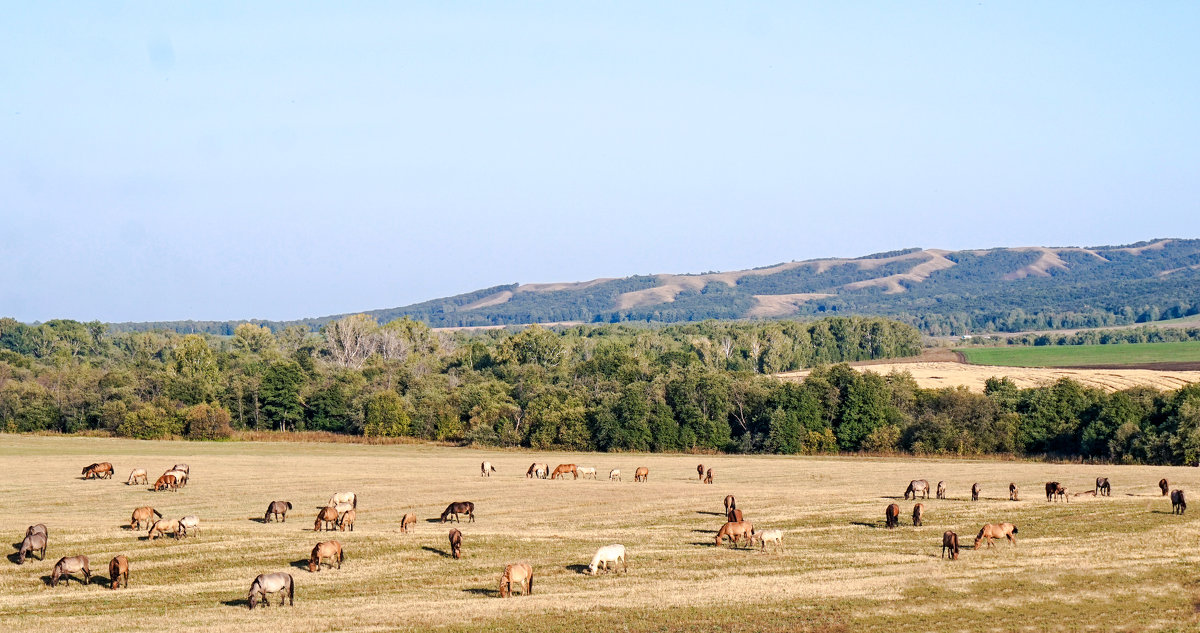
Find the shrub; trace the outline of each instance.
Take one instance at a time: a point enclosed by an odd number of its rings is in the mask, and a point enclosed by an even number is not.
[[[124,421],[116,428],[116,435],[141,439],[160,439],[181,433],[183,425],[174,413],[155,405],[148,405],[126,415]]]
[[[188,408],[183,415],[186,425],[186,433],[189,438],[205,440],[216,440],[229,439],[233,434],[233,430],[230,424],[231,417],[229,411],[222,407],[201,403]]]

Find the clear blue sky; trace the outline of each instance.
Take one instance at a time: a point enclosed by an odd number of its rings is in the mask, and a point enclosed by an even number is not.
[[[0,314],[27,320],[285,319],[397,306],[503,283],[579,280],[605,276],[735,269],[824,256],[853,256],[911,246],[958,248],[1016,245],[1098,245],[1200,233],[1200,2],[654,3],[638,2],[458,3],[26,2],[6,7],[0,58]]]

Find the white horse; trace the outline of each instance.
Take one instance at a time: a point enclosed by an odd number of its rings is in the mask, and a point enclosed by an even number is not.
[[[765,551],[766,544],[769,542],[774,544],[776,551],[782,553],[783,549],[782,539],[783,535],[782,531],[778,529],[762,531],[751,536],[751,546],[756,540],[761,543],[762,551]]]
[[[131,471],[126,483],[129,485],[139,482],[143,484],[148,484],[148,478],[147,471],[143,468],[136,468]]]
[[[341,502],[333,506],[338,514],[339,516],[344,515],[348,511],[355,509],[352,503]]]
[[[247,600],[249,609],[253,610],[261,600],[265,605],[269,605],[268,596],[275,593],[285,592],[281,600],[280,604],[290,603],[294,607],[294,584],[292,576],[286,573],[273,573],[269,574],[262,574],[256,577],[249,590]]]
[[[593,467],[577,467],[577,472],[581,478],[586,478],[589,476],[594,479],[598,478],[597,477],[596,469]]]
[[[588,568],[590,575],[596,575],[599,568],[603,568],[606,572],[615,569],[615,565],[619,563],[627,573],[627,563],[625,546],[621,544],[611,544],[598,549],[591,562]]]
[[[618,469],[612,469],[609,474],[609,481],[621,481],[621,471]]]
[[[490,477],[491,472],[497,472],[493,465],[488,461],[484,461],[481,465],[481,476],[486,477]]]
[[[197,537],[200,533],[199,522],[198,516],[190,515],[179,519],[176,531],[176,538],[183,536],[189,536],[189,531],[193,531]]]
[[[328,506],[338,507],[337,506],[342,503],[349,503],[351,507],[356,509],[357,505],[357,498],[355,492],[342,492],[340,493],[336,493],[330,498]]]

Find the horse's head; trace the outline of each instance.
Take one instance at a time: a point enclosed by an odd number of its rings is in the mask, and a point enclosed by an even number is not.
[[[259,600],[257,595],[253,590],[248,594],[248,598],[247,600],[249,609],[252,610],[257,606]]]
[[[319,564],[319,560],[316,553],[314,552],[313,556],[309,558],[308,565],[308,572],[314,572],[318,570]]]
[[[980,536],[975,539],[974,544],[974,549],[979,549],[980,544],[983,540],[982,536]]]

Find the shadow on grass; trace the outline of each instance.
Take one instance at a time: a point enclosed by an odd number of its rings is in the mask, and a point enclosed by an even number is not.
[[[452,558],[452,554],[440,549],[429,546],[422,546],[422,550],[437,554],[444,558]]]
[[[292,567],[306,571],[308,571],[308,564],[309,560],[306,558],[304,559],[296,560],[289,563],[291,567]]]
[[[71,575],[64,575],[59,577],[59,584],[68,585],[81,585],[85,584],[81,575],[69,574]],[[45,575],[40,578],[46,586],[50,586],[52,581],[52,575]],[[101,577],[93,575],[87,584],[100,584]]]
[[[877,529],[880,527],[880,524],[873,522],[852,521],[850,524],[853,525]]]
[[[19,558],[19,552],[13,552],[7,556],[9,561],[14,564],[18,564]],[[39,561],[36,554],[26,559],[32,558]],[[19,547],[19,543],[16,547]]]
[[[575,573],[585,573],[589,568],[589,566],[584,564],[573,564],[567,565],[564,568]]]
[[[484,588],[469,588],[462,591],[469,594],[493,597],[498,597],[499,593],[497,590]]]
[[[716,534],[718,533],[718,530],[712,529],[693,529],[692,531],[693,533]]]
[[[249,517],[248,520],[254,522],[261,524],[266,524],[270,522],[265,519],[261,517]],[[284,522],[283,520],[279,522]]]
[[[247,608],[249,604],[248,600],[244,598],[232,600],[224,601],[221,603],[226,606],[233,607]]]
[[[431,518],[426,520],[427,523],[440,523],[442,522],[440,518]]]
[[[695,512],[701,515],[716,516],[725,517],[726,514],[718,512],[700,511]]]
[[[1156,514],[1162,514],[1171,515],[1175,514],[1174,512],[1170,512],[1163,510],[1152,510],[1151,513]]]

